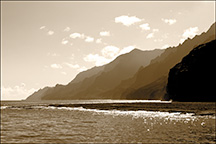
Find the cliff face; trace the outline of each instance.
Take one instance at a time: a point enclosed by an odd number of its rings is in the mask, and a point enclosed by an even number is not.
[[[168,96],[174,101],[216,101],[215,80],[216,82],[216,60],[215,56],[216,52],[216,40],[214,40],[210,42],[205,44],[200,45],[192,50],[188,55],[183,58],[181,62],[177,64],[171,69],[170,70],[168,79],[167,90]]]

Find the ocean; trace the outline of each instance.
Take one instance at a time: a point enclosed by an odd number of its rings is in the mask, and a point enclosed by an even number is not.
[[[150,105],[154,103],[152,106],[163,103],[164,106],[171,105],[171,102],[151,101],[109,100],[82,100],[80,101],[77,100],[73,101],[54,101],[36,102],[14,101],[1,101],[1,143],[216,143],[215,132],[215,115],[196,115],[192,112],[181,112],[177,110],[168,112],[169,111],[164,111],[136,109],[119,109],[126,104],[130,104],[130,107],[139,103],[139,105]],[[96,107],[92,108],[90,106],[96,104],[100,104],[99,107],[105,104],[109,104],[108,106],[115,104],[115,107],[109,108],[100,108]],[[184,103],[184,105],[190,107],[191,103]],[[79,104],[79,106],[73,106],[73,104]]]

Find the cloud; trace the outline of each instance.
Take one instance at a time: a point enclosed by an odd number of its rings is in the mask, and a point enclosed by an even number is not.
[[[96,42],[97,44],[102,43],[102,39],[100,38],[101,39],[97,39]]]
[[[172,25],[176,23],[178,21],[175,19],[163,19],[162,17],[162,21],[170,25]]]
[[[50,67],[56,69],[61,69],[63,67],[59,64],[51,64]]]
[[[77,33],[73,33],[69,36],[74,39],[77,38],[79,38],[84,39],[85,35],[83,34]]]
[[[101,50],[103,56],[111,58],[115,57],[118,53],[119,52],[119,48],[111,45],[112,46],[107,46]]]
[[[100,56],[99,54],[89,54],[83,58],[85,60],[83,61],[90,62],[94,62],[96,66],[101,66],[108,63],[112,61],[112,59],[105,58],[104,56]]]
[[[70,33],[70,38],[77,39],[75,38],[85,39],[85,42],[94,42],[94,38],[90,36],[86,36],[85,34],[76,33],[72,33],[71,35]]]
[[[64,64],[71,68],[78,69],[76,68],[80,68],[81,67],[77,64],[72,64],[65,62]]]
[[[100,31],[100,36],[110,36],[110,32],[108,31],[102,31],[101,33]]]
[[[87,36],[85,40],[85,42],[93,42],[94,40],[94,38],[92,37]]]
[[[143,24],[139,26],[142,30],[150,30],[149,24],[147,23]]]
[[[38,89],[30,88],[32,89],[27,89],[25,84],[23,83],[20,84],[22,85],[18,85],[13,87],[6,87],[2,86],[1,89],[2,93],[1,98],[1,100],[18,100],[25,99],[37,90]]]
[[[84,66],[80,67],[79,69],[76,69],[80,72],[85,71],[88,69]]]
[[[41,30],[46,28],[46,26],[41,26],[40,29]]]
[[[118,55],[122,55],[123,54],[128,53],[134,49],[135,49],[135,46],[130,46],[123,48],[119,53]]]
[[[64,45],[66,45],[69,41],[65,38],[63,38],[61,43]]]
[[[83,71],[87,70],[87,69],[85,66],[81,66],[77,64],[73,64],[66,62],[64,62],[64,64],[71,68],[75,69],[80,72]]]
[[[188,38],[193,38],[196,34],[197,36],[197,32],[199,31],[198,27],[191,27],[189,28],[183,31],[185,32],[182,34],[182,38],[180,39],[180,43],[182,43]]]
[[[50,30],[45,26],[41,26],[39,29],[43,31],[48,35],[50,35],[50,36],[54,34],[54,31]]]
[[[70,31],[70,27],[67,27],[62,31],[66,32]]]
[[[121,23],[126,26],[129,26],[142,21],[143,20],[135,16],[131,16],[131,17],[124,15],[121,16],[115,18],[115,20],[116,23]]]
[[[49,35],[53,35],[54,33],[55,32],[50,30],[46,33]]]
[[[183,34],[183,36],[182,34],[183,38],[189,38],[187,37],[192,38],[197,34],[198,30],[199,31],[198,27],[191,27],[187,29],[186,29]]]
[[[147,39],[152,38],[154,37],[154,33],[149,33],[146,37]]]
[[[130,46],[126,47],[121,50],[118,48],[114,46],[106,46],[105,48],[101,50],[101,54],[103,55],[95,54],[89,54],[83,58],[85,60],[83,61],[90,62],[94,62],[96,66],[101,66],[105,64],[109,63],[115,59],[117,57],[122,54],[123,54],[127,53],[131,51],[136,47],[134,46]]]
[[[171,46],[167,44],[163,46],[162,45],[162,49],[165,49]]]

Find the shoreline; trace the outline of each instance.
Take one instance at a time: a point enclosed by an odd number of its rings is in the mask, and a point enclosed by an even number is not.
[[[109,110],[113,110],[130,111],[136,111],[140,110],[151,111],[170,112],[179,112],[184,114],[187,113],[194,113],[194,115],[201,115],[199,116],[208,115],[216,115],[216,108],[215,103],[204,103],[182,102],[162,103],[152,103],[154,102],[148,103],[141,103],[138,102],[134,103],[103,103],[83,104],[50,104],[47,106],[62,107],[72,107],[76,108],[77,107],[81,107],[87,109]]]

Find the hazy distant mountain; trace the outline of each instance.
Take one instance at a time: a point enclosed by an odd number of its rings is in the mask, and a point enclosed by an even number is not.
[[[46,87],[44,88],[39,90],[35,92],[33,93],[35,94],[30,95],[26,100],[30,101],[34,101],[41,100],[41,99],[45,94],[47,91],[47,90],[52,89],[50,87]]]
[[[210,42],[205,44],[200,45],[192,50],[188,55],[183,58],[181,62],[177,64],[170,70],[169,75],[167,87],[167,92],[171,99],[175,101],[206,101],[215,102],[216,100],[215,84],[216,78],[216,68],[215,70],[216,61],[215,57],[216,51],[216,40],[214,40]]]
[[[165,50],[140,51],[142,50],[135,49],[129,53],[121,55],[118,57],[113,61],[108,64],[99,67],[95,67],[86,71],[79,73],[69,84],[64,86],[62,85],[56,85],[55,87],[44,90],[45,92],[42,93],[42,96],[38,96],[38,92],[31,95],[31,99],[28,98],[27,100],[31,100],[32,98],[37,99],[34,97],[41,97],[42,100],[52,100],[79,99],[91,99],[112,98],[112,96],[105,97],[101,97],[101,93],[103,93],[115,87],[121,83],[121,81],[129,78],[134,75],[141,66],[144,67],[151,63],[150,62],[150,61],[161,54]]]
[[[192,39],[188,39],[182,44],[180,44],[176,47],[172,47],[168,48],[159,56],[150,62],[152,63],[146,67],[140,68],[138,72],[131,78],[122,82],[122,83],[115,88],[111,90],[104,93],[103,94],[104,97],[111,95],[116,98],[127,99],[137,99],[135,98],[144,99],[153,99],[156,97],[162,99],[164,99],[165,90],[163,89],[166,87],[166,83],[162,77],[168,77],[168,73],[170,69],[171,68],[176,64],[181,61],[181,59],[185,56],[195,47],[199,45],[210,41],[215,39],[215,22],[209,29],[208,31],[196,36]],[[158,86],[159,80],[163,85]],[[150,87],[151,85],[151,91],[146,89]],[[160,95],[155,96],[155,94],[157,94],[160,93]]]

